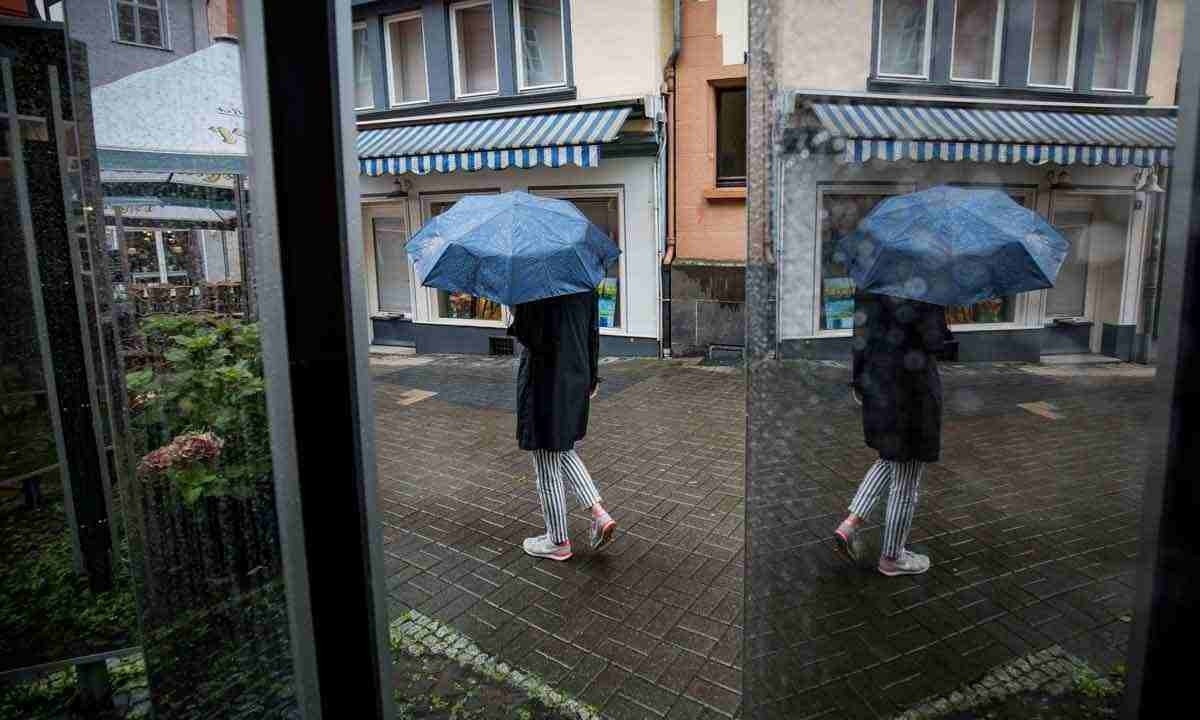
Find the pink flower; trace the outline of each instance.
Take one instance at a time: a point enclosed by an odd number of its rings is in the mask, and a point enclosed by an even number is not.
[[[173,466],[177,456],[174,444],[170,444],[152,451],[144,456],[140,462],[137,469],[139,475],[146,476],[153,476],[163,474]]]
[[[224,445],[224,441],[211,432],[203,433],[188,433],[176,437],[171,444],[175,449],[178,459],[185,464],[215,461],[220,455]]]

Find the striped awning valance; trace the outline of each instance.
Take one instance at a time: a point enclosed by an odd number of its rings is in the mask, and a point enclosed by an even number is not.
[[[597,166],[599,159],[599,144],[614,141],[631,111],[630,107],[620,107],[413,125],[359,132],[356,144],[361,172],[367,175],[468,171],[485,169],[528,168],[539,166],[558,167],[572,164],[582,167]]]
[[[826,131],[843,146],[843,157],[847,162],[862,163],[870,160],[961,161],[1043,164],[1169,166],[1176,135],[1175,117],[1128,110],[1095,112],[1002,109],[932,105],[879,104],[864,102],[811,102],[810,107]]]

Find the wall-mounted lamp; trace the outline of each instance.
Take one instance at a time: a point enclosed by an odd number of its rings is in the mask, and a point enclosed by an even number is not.
[[[1158,174],[1157,167],[1140,169],[1135,176],[1135,190],[1152,193],[1164,193],[1165,189],[1160,186],[1158,179]]]
[[[1052,170],[1047,173],[1046,179],[1051,188],[1066,188],[1073,185],[1070,173],[1065,170],[1056,172]]]

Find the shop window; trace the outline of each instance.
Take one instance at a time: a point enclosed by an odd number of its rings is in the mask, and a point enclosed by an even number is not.
[[[540,195],[571,201],[594,225],[603,230],[624,252],[623,239],[623,197],[618,190],[589,190],[555,189],[535,192]],[[601,328],[619,328],[623,325],[622,280],[622,256],[605,267],[605,276],[597,290]]]
[[[1033,24],[1028,75],[1028,84],[1051,87],[1070,88],[1074,83],[1076,44],[1079,21],[1079,0],[1035,0]]]
[[[437,318],[445,320],[457,320],[503,322],[503,307],[497,302],[465,293],[437,290],[434,311]],[[427,207],[427,219],[433,218],[449,209],[459,198],[430,201]]]
[[[725,187],[734,186],[744,186],[746,182],[746,92],[744,88],[717,89],[717,152],[716,165],[717,185]]]
[[[1001,39],[1003,28],[1004,0],[956,0],[953,31],[951,79],[958,81],[985,82],[996,83],[999,77]]]
[[[240,254],[236,232],[217,230],[199,230],[203,242],[204,275],[205,281],[210,282],[236,281],[241,279]]]
[[[515,16],[516,20],[519,82],[521,89],[527,89],[560,85],[566,83],[564,31],[563,0],[517,0]]]
[[[879,18],[878,47],[878,75],[926,79],[929,75],[929,49],[932,24],[932,15],[929,0],[881,0]]]
[[[156,47],[165,48],[164,15],[160,0],[115,0],[115,23],[116,39],[120,41]]]
[[[494,93],[498,91],[498,82],[494,27],[490,0],[482,0],[477,2],[462,3],[451,6],[452,42],[456,95],[460,97]]]
[[[180,230],[125,229],[125,236],[129,266],[133,281],[139,283],[159,283],[188,284],[192,278],[191,266],[192,258],[190,237],[191,231]]]
[[[427,71],[422,21],[419,11],[390,18],[385,21],[386,50],[390,89],[390,101],[393,106],[428,101]]]
[[[1140,20],[1140,8],[1137,0],[1103,0],[1100,4],[1100,21],[1093,67],[1092,87],[1100,90],[1133,91]]]
[[[408,239],[407,223],[403,217],[394,215],[386,216],[368,213],[369,230],[374,250],[375,274],[378,308],[381,312],[411,317],[412,313],[411,284],[406,246]]]
[[[366,109],[374,106],[374,91],[371,66],[369,54],[368,32],[365,24],[354,24],[352,32],[353,45],[355,106],[356,109]]]
[[[159,263],[157,240],[155,233],[150,230],[125,230],[126,250],[130,272],[134,282],[162,282]]]

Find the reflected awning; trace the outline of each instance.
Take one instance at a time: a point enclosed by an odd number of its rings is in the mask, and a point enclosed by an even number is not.
[[[433,123],[360,131],[356,143],[361,172],[370,176],[391,174],[469,171],[488,169],[576,166],[589,168],[599,164],[599,144],[613,141],[632,111],[631,107],[620,107]]]
[[[856,100],[806,102],[825,130],[842,145],[843,160],[859,164],[870,160],[959,161],[1071,165],[1169,166],[1176,137],[1176,120],[1173,114],[1129,108],[1098,108],[1094,110],[1018,109],[1002,105],[986,107],[945,104],[911,104]]]

